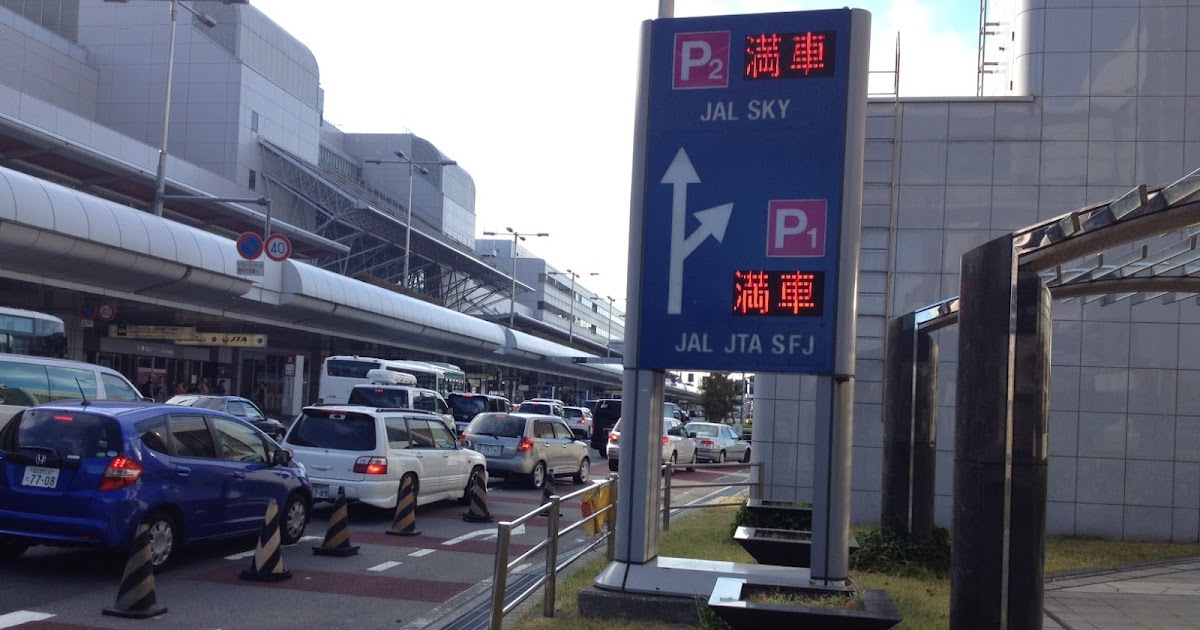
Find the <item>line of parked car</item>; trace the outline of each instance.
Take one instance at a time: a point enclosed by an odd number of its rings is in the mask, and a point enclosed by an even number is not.
[[[383,406],[371,399],[307,406],[289,426],[267,416],[250,400],[237,396],[182,394],[162,403],[145,402],[123,376],[109,369],[69,361],[0,355],[0,403],[13,411],[12,420],[0,416],[0,561],[17,557],[34,543],[127,550],[139,525],[149,527],[153,567],[166,566],[182,544],[257,533],[269,501],[281,506],[281,542],[295,544],[305,533],[314,501],[330,500],[341,486],[349,499],[387,510],[395,509],[402,478],[413,478],[417,506],[443,500],[469,501],[478,473],[524,479],[536,488],[567,477],[577,484],[589,482],[591,457],[588,441],[617,470],[620,400],[598,400],[577,408],[549,399],[526,400],[513,411],[505,398],[479,394],[451,394],[451,418],[435,409]],[[666,419],[663,461],[694,463],[699,459],[722,461],[728,456],[749,457],[749,452],[726,448],[722,431]],[[388,396],[367,384],[363,396]],[[73,378],[77,395],[68,394],[67,377]],[[40,382],[45,382],[46,398],[38,397]],[[16,401],[12,391],[20,391],[26,397]]]

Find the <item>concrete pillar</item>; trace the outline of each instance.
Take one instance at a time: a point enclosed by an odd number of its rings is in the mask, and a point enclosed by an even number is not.
[[[929,333],[918,331],[916,341],[916,374],[914,392],[913,435],[913,453],[912,457],[910,534],[917,538],[931,536],[934,523],[934,497],[937,447],[936,436],[938,346]]]
[[[883,462],[881,508],[881,526],[886,535],[905,537],[910,534],[909,513],[912,488],[910,473],[912,464],[914,392],[916,374],[914,345],[915,339],[915,314],[911,313],[889,321],[886,337],[883,418]]]
[[[1009,463],[1014,365],[1012,346],[1015,334],[1015,317],[1012,311],[1016,286],[1016,262],[1011,236],[1003,236],[968,252],[962,257],[959,326],[959,353],[956,400],[954,492],[950,619],[950,630],[1007,630],[1008,579],[1008,538],[1006,534],[1010,505]]]
[[[1035,272],[1022,271],[1018,274],[1015,361],[1015,379],[1012,419],[1011,492],[1009,545],[1008,608],[1008,627],[1040,629],[1043,621],[1044,557],[1047,487],[1049,401],[1052,324],[1050,292],[1042,280]]]

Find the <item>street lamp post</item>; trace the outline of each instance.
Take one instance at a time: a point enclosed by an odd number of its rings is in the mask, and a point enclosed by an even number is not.
[[[609,303],[609,311],[607,312],[606,339],[606,357],[611,357],[611,337],[612,323],[614,318],[613,311],[614,298],[610,296],[605,296]],[[601,299],[600,295],[595,295],[590,299]]]
[[[194,15],[206,26],[212,28],[218,24],[213,18],[186,5],[177,0],[169,0],[171,4],[166,76],[165,99],[156,173],[155,187],[152,212],[156,216],[162,216],[165,193],[165,175],[172,89],[178,7],[182,7]],[[226,4],[248,4],[248,0],[222,0]],[[112,3],[125,3],[129,0],[103,0]]]
[[[406,207],[405,238],[403,265],[403,283],[405,288],[410,288],[410,256],[412,213],[412,197],[414,178],[414,170],[419,170],[422,175],[428,175],[428,170],[421,165],[431,165],[450,166],[458,164],[453,160],[444,160],[419,162],[412,159],[403,152],[398,150],[393,153],[402,160],[402,162],[373,159],[364,160],[372,164],[400,163],[407,162],[408,166],[408,187]]]
[[[573,344],[573,325],[575,320],[574,313],[575,293],[575,280],[582,275],[596,276],[601,275],[597,272],[592,272],[585,274],[577,273],[567,268],[566,272],[551,272],[547,275],[567,275],[571,276],[570,295],[569,337],[569,344]]]
[[[512,271],[511,276],[512,284],[510,298],[510,307],[509,328],[515,330],[515,307],[516,285],[516,265],[518,241],[526,240],[526,236],[548,237],[549,233],[544,232],[532,233],[520,233],[514,230],[510,227],[506,227],[507,232],[511,234],[513,241],[511,255],[512,253]],[[486,231],[482,234],[486,236],[497,236],[502,234],[494,231]]]

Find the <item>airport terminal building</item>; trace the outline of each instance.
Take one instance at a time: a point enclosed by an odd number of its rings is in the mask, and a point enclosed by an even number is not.
[[[450,362],[462,367],[472,388],[520,399],[553,393],[572,400],[620,390],[620,366],[569,363],[569,356],[604,356],[617,324],[578,330],[564,316],[543,321],[538,304],[521,308],[514,329],[508,328],[509,295],[543,289],[513,280],[506,266],[475,252],[475,187],[470,175],[426,140],[411,134],[346,134],[325,122],[317,61],[304,45],[249,4],[199,0],[178,13],[173,63],[169,65],[170,7],[160,2],[111,3],[100,0],[0,1],[0,200],[0,304],[56,315],[66,322],[70,357],[109,365],[138,381],[161,376],[172,382],[227,379],[233,393],[248,394],[263,384],[269,412],[289,414],[312,398],[322,357],[344,354]],[[263,270],[246,269],[234,242],[243,232],[263,233],[269,207],[271,232],[286,235],[293,247],[286,261],[259,259]],[[172,77],[162,216],[154,216],[156,166],[165,116],[168,68]],[[408,158],[423,166],[409,178]],[[592,295],[580,284],[574,296]],[[695,396],[680,386],[673,394]]]

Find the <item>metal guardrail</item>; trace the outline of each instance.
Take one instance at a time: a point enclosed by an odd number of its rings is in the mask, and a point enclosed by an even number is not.
[[[502,521],[497,524],[497,547],[494,568],[489,629],[500,630],[505,616],[543,586],[543,617],[554,617],[557,573],[602,544],[607,544],[607,558],[611,562],[615,555],[615,512],[617,505],[616,476],[615,472],[600,482],[562,496],[552,495],[547,502],[512,521]],[[697,488],[725,488],[745,486],[757,489],[758,496],[762,496],[764,477],[764,466],[762,462],[734,463],[688,464],[686,468],[751,468],[755,470],[755,481],[724,483],[692,483],[673,485],[674,465],[663,464],[663,492],[662,531],[668,530],[672,508],[671,499],[673,490]],[[608,485],[612,500],[610,504],[599,509],[560,531],[559,527],[560,509],[562,503],[602,489]],[[558,562],[558,538],[609,513],[605,532],[561,563]],[[512,530],[544,513],[548,514],[547,537],[514,560],[508,560]],[[545,574],[535,580],[509,603],[504,603],[509,573],[534,555],[545,550]],[[726,502],[686,503],[673,509],[686,509],[708,507],[727,507],[734,504]]]
[[[615,544],[616,474],[611,474],[602,482],[594,484],[563,496],[553,495],[544,503],[534,510],[512,521],[503,521],[497,524],[498,531],[489,628],[500,630],[504,616],[519,605],[539,588],[545,586],[543,602],[543,615],[553,618],[556,593],[556,580],[557,572],[598,547],[602,543],[607,543],[607,556],[610,561],[614,558]],[[559,527],[560,507],[562,503],[591,492],[598,491],[608,486],[612,502],[560,531]],[[610,512],[605,533],[561,563],[558,563],[558,538]],[[506,605],[504,601],[509,572],[541,550],[546,550],[545,573]],[[508,561],[508,552],[512,530],[544,512],[548,514],[547,537],[514,560]]]
[[[688,464],[683,467],[690,468],[738,468],[749,467],[755,470],[755,481],[724,483],[694,483],[682,484],[677,486],[673,485],[674,468],[681,467],[668,463],[663,465],[663,502],[661,531],[668,531],[670,526],[671,504],[672,493],[674,489],[686,489],[711,487],[716,488],[740,487],[744,486],[756,489],[759,497],[763,496],[764,474],[764,466],[762,462],[743,463],[736,462],[732,463]],[[682,507],[690,508],[717,507],[729,507],[732,503],[721,501],[702,503],[689,503]]]

